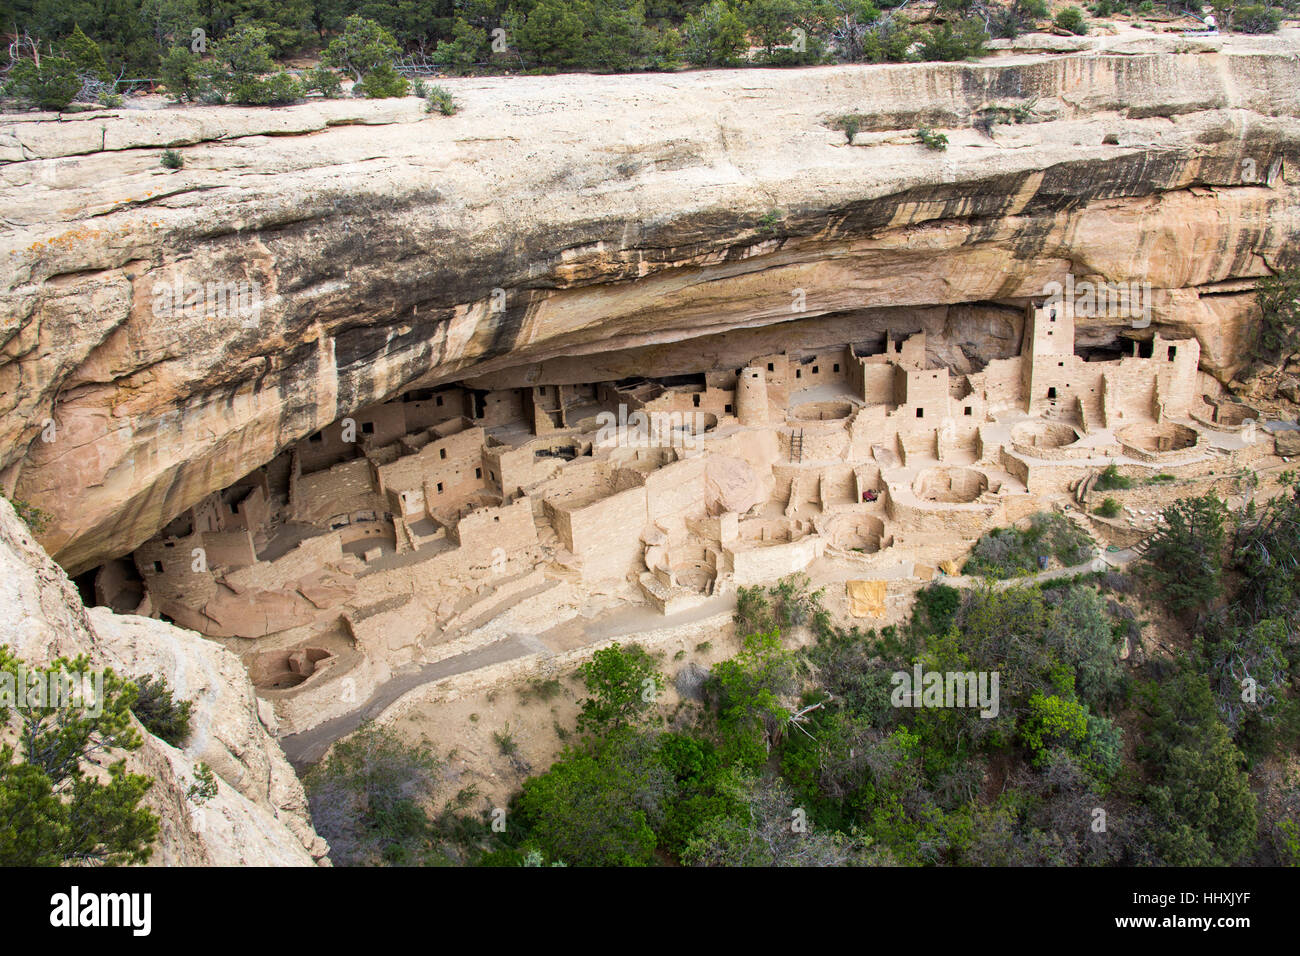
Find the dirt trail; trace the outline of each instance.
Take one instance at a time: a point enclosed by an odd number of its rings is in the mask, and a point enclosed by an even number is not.
[[[403,695],[420,686],[489,666],[532,655],[549,656],[562,650],[703,620],[734,606],[734,596],[723,595],[708,599],[697,606],[673,615],[664,616],[642,606],[621,607],[588,620],[576,619],[539,635],[514,634],[481,647],[435,662],[406,668],[384,684],[359,708],[301,733],[280,738],[279,742],[290,762],[300,773],[323,756],[334,742],[355,731],[366,720],[376,718]]]
[[[406,669],[380,687],[365,704],[353,711],[325,722],[305,732],[280,738],[279,743],[295,770],[300,772],[323,756],[331,744],[356,730],[364,721],[374,718],[404,694],[418,686],[530,654],[549,653],[546,647],[533,635],[512,635],[487,645],[443,660]]]

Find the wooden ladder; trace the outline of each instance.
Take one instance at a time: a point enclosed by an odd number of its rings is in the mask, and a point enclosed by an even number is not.
[[[799,431],[791,433],[790,447],[790,462],[802,462],[803,440],[803,431],[801,428]]]

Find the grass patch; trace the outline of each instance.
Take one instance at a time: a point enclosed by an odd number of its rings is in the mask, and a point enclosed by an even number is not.
[[[459,109],[450,92],[441,86],[434,86],[421,96],[425,99],[425,111],[429,113],[436,112],[446,116],[454,115]]]
[[[1102,471],[1094,487],[1099,491],[1114,490],[1122,490],[1132,488],[1132,479],[1120,474],[1116,465],[1110,464]]]
[[[916,134],[918,141],[928,149],[938,151],[946,150],[948,145],[948,139],[945,134],[938,133],[927,127],[923,127],[917,130]]]
[[[1043,591],[1047,591],[1059,589],[1066,589],[1082,585],[1102,585],[1106,576],[1106,572],[1102,571],[1084,572],[1078,574],[1057,578],[1048,579],[1039,583],[1038,587]]]
[[[980,538],[963,568],[963,574],[976,574],[997,579],[1004,579],[1037,573],[1040,569],[1039,557],[1053,557],[1064,566],[1080,564],[1092,557],[1094,545],[1090,537],[1062,515],[1044,512],[1030,516],[1029,527],[1023,530],[1012,527],[992,529]]]
[[[547,702],[556,698],[562,691],[561,682],[555,678],[545,679],[536,678],[529,681],[527,685],[517,690],[517,695],[520,701],[525,704],[535,701]]]
[[[509,723],[500,731],[493,731],[492,736],[498,747],[501,754],[507,756],[512,756],[518,753],[518,745],[510,731]]]
[[[1105,518],[1114,518],[1118,516],[1122,510],[1119,502],[1112,497],[1106,497],[1098,507],[1094,509],[1094,513]]]

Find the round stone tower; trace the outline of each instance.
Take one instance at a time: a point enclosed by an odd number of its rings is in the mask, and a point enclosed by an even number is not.
[[[757,425],[766,424],[768,420],[768,401],[764,370],[760,367],[745,367],[738,376],[735,397],[736,416],[742,425]]]

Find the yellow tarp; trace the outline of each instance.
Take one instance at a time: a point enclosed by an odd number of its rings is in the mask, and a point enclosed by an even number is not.
[[[846,584],[850,613],[855,617],[884,617],[886,610],[886,600],[887,582],[882,580],[848,580]]]
[[[955,576],[960,575],[960,566],[956,560],[947,560],[939,563],[939,567],[945,574]]]

